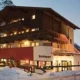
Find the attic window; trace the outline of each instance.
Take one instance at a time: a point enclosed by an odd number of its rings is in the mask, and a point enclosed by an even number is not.
[[[32,15],[32,19],[35,19],[37,17],[34,15]]]

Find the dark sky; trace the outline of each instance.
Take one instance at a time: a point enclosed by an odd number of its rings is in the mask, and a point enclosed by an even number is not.
[[[49,7],[53,9],[66,18],[70,21],[74,23],[75,24],[80,27],[80,0],[12,0],[15,5],[22,6],[29,6],[42,7]],[[74,35],[74,41],[78,44],[80,45],[80,30],[75,30]]]

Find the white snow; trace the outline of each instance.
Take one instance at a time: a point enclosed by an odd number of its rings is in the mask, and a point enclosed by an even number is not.
[[[28,73],[23,70],[23,69],[18,68],[14,67],[16,68],[3,67],[5,68],[0,68],[0,80],[54,80],[52,79],[57,80],[74,80],[75,77],[76,75],[76,79],[75,80],[79,80],[80,80],[80,71],[70,71],[56,72],[47,72],[43,74],[41,74],[41,75],[36,73],[32,73],[32,76],[31,74],[30,76],[31,73]],[[36,72],[39,72],[38,68],[37,70],[36,68]]]

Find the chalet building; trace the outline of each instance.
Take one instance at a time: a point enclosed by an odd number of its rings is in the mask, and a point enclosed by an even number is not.
[[[79,29],[79,27],[74,24],[66,19],[56,12],[50,8],[35,7],[31,7],[13,6],[6,6],[0,13],[0,61],[3,61],[7,63],[11,61],[16,62],[17,65],[34,65],[37,67],[51,66],[55,66],[55,69],[53,70],[56,70],[56,65],[57,66],[63,66],[58,69],[57,70],[61,71],[62,70],[74,70],[78,69],[70,66],[76,65],[80,65],[80,54],[78,50],[74,48],[74,31],[75,29]],[[68,67],[65,67],[66,66]]]

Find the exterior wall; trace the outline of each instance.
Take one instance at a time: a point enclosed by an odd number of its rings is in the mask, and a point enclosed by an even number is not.
[[[25,48],[10,48],[0,49],[0,58],[5,58],[6,59],[7,58],[11,58],[12,57],[17,60],[26,59],[33,60],[33,48],[32,47],[29,47]]]
[[[62,28],[61,33],[67,36],[68,37],[70,37],[68,38],[72,40],[72,44],[74,44],[74,29],[70,27],[64,23],[62,23],[61,26]]]
[[[75,55],[73,56],[74,60],[74,65],[80,65],[80,55]],[[78,67],[74,67],[73,70],[80,70],[80,66]]]
[[[46,46],[40,46],[38,47],[34,47],[33,50],[34,56],[34,60],[39,61],[52,61],[52,47]]]

